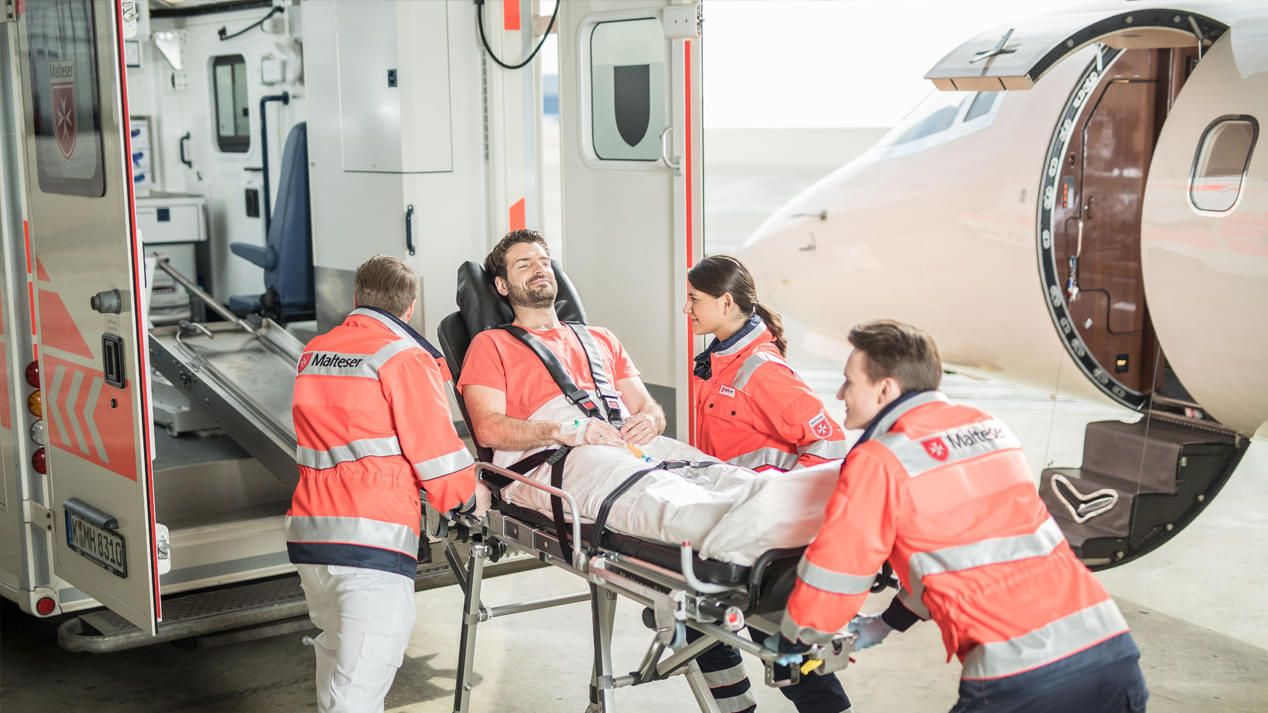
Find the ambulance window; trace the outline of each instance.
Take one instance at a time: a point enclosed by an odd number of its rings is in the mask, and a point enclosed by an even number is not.
[[[999,92],[989,91],[976,93],[963,121],[971,121],[989,113],[994,106],[999,96]]]
[[[666,77],[668,46],[659,18],[598,22],[590,34],[590,70],[589,74],[593,151],[600,160],[655,161],[661,158],[661,137],[668,123]]]
[[[1190,199],[1194,208],[1202,211],[1225,212],[1233,208],[1240,194],[1251,155],[1257,138],[1258,129],[1257,120],[1248,116],[1219,118],[1204,130],[1195,158],[1190,184]]]
[[[213,59],[213,88],[215,100],[217,144],[222,152],[246,153],[250,148],[250,122],[246,75],[246,64],[242,55],[219,56]]]
[[[58,0],[54,2],[28,3],[24,20],[28,26],[30,84],[33,102],[32,108],[39,187],[42,192],[97,197],[105,195],[105,186],[93,12],[91,0]]]

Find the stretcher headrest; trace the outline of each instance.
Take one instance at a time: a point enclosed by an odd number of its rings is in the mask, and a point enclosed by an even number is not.
[[[497,292],[492,279],[477,262],[466,261],[458,268],[456,302],[468,333],[471,337],[486,329],[510,323],[514,318],[514,314],[508,302]],[[552,259],[552,265],[558,289],[555,305],[560,320],[585,323],[586,315],[574,287],[557,262]]]

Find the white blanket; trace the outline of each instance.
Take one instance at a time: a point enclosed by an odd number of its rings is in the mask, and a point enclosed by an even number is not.
[[[573,449],[565,461],[563,488],[576,498],[583,522],[592,522],[605,498],[631,475],[665,459],[703,462],[707,465],[652,471],[618,498],[608,516],[607,527],[618,532],[671,544],[691,543],[702,557],[748,566],[769,549],[804,546],[815,536],[823,520],[824,509],[838,478],[840,460],[786,473],[759,474],[747,469],[719,462],[688,445],[662,436],[642,449],[653,463],[639,459],[626,449],[607,446],[584,446]],[[516,483],[503,491],[503,497],[514,504],[550,515],[552,498],[546,492]],[[540,408],[534,419],[561,420],[572,417],[576,409],[560,399]],[[498,452],[494,462],[505,466],[520,460],[527,452]],[[544,484],[550,481],[550,466],[544,465],[530,475]]]

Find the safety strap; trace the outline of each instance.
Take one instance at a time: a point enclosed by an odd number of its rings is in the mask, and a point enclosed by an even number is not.
[[[587,418],[597,418],[608,422],[619,428],[621,424],[619,403],[614,393],[603,394],[601,390],[601,399],[597,400],[589,393],[576,385],[566,371],[555,354],[533,335],[526,330],[516,325],[504,325],[500,327],[514,336],[537,356],[567,400],[582,411]],[[597,373],[595,369],[597,354],[592,353],[594,344],[591,338],[589,348],[585,340],[578,333],[578,337],[591,365],[592,377],[598,387],[600,378],[607,379],[600,362]],[[610,397],[614,400],[616,421],[612,421],[613,411],[606,401]]]
[[[566,446],[559,448],[539,451],[530,455],[510,466],[509,469],[521,474],[526,475],[544,463],[551,465],[551,476],[550,485],[562,490],[565,458],[572,448]],[[551,499],[552,516],[562,553],[566,557],[571,548],[569,529],[565,516],[562,499],[552,494]],[[579,517],[579,513],[573,513],[573,517]]]
[[[585,324],[565,322],[577,337],[580,344],[587,357],[591,375],[599,396],[600,407],[604,410],[605,420],[619,429],[624,423],[619,394],[607,373],[600,357],[600,352],[591,332]]]

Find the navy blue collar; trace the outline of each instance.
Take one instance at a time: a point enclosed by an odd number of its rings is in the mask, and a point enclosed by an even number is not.
[[[395,333],[401,336],[413,339],[422,348],[435,358],[442,358],[443,354],[425,338],[408,324],[396,316],[381,308],[370,306],[358,306],[352,314],[360,313],[364,315],[378,320]]]
[[[694,357],[694,363],[693,373],[698,377],[706,381],[710,379],[712,375],[711,357],[714,353],[726,351],[744,340],[764,323],[756,314],[751,316],[745,324],[734,334],[724,340],[714,339],[707,349]]]

